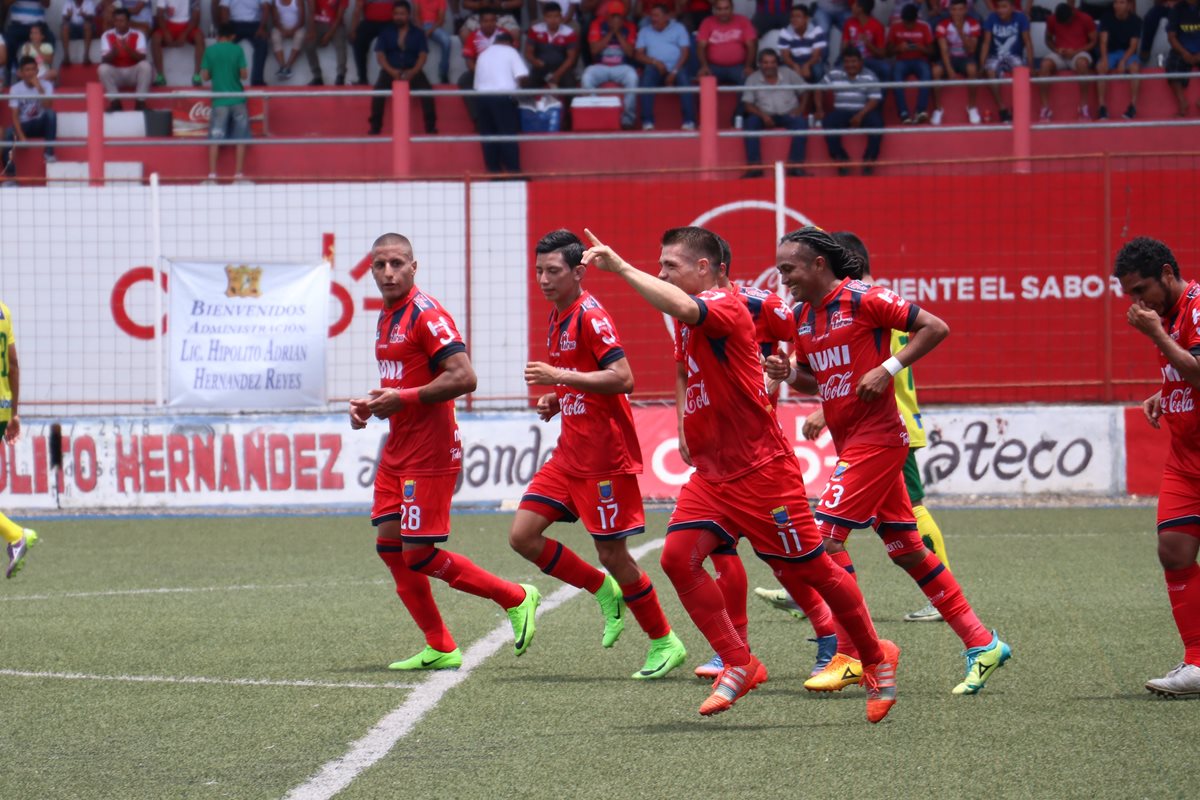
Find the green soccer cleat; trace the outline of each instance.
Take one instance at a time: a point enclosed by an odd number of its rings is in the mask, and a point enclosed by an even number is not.
[[[966,657],[966,675],[963,682],[957,685],[953,690],[954,695],[974,695],[980,692],[991,675],[1011,658],[1012,652],[1010,646],[999,639],[994,630],[992,640],[987,646],[967,649],[964,653]]]
[[[662,678],[683,663],[688,655],[682,642],[673,631],[662,637],[651,640],[651,646],[644,664],[640,670],[632,675],[635,680],[650,680]]]
[[[409,658],[389,664],[387,669],[399,671],[432,670],[456,670],[462,666],[462,654],[459,648],[446,652],[439,651],[430,646],[426,646],[423,651]]]
[[[9,560],[5,578],[11,578],[23,568],[28,551],[38,542],[38,535],[31,529],[23,529],[23,537],[14,544],[9,544],[6,549]]]
[[[773,608],[784,611],[797,619],[803,620],[807,617],[804,611],[790,596],[785,589],[771,589],[755,587],[754,594]]]
[[[600,607],[605,618],[602,646],[606,648],[613,647],[623,632],[625,625],[624,619],[626,607],[621,588],[614,577],[608,574],[594,596]]]
[[[515,655],[519,657],[527,651],[532,642],[535,632],[535,614],[541,599],[540,593],[535,586],[528,584],[520,584],[526,594],[525,599],[518,605],[507,610],[514,632],[514,647]]]

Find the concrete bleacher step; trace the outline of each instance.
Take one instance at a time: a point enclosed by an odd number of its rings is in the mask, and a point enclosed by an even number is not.
[[[88,180],[88,164],[83,161],[59,161],[45,165],[46,180],[73,181]],[[104,177],[108,180],[133,181],[140,181],[144,179],[144,164],[140,162],[122,162],[106,161],[104,165]]]

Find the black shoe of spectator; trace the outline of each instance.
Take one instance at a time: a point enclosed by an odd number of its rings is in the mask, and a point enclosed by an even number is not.
[[[123,107],[121,102],[117,100],[114,100],[110,102],[107,110],[110,112],[119,112],[123,111]]]
[[[760,178],[764,176],[764,171],[760,169],[749,169],[742,174],[740,178],[747,179]]]
[[[368,86],[370,85],[369,81],[364,78],[360,76],[360,77],[356,83],[356,85],[361,86]]]
[[[1097,112],[1096,120],[1106,120],[1108,117],[1108,113],[1107,109],[1105,105],[1099,105]]]
[[[871,165],[862,165],[861,172],[862,176],[872,176],[874,173],[874,167]]]
[[[335,86],[344,86],[346,81],[345,80],[345,74],[337,74],[335,81]]]
[[[308,86],[324,86],[323,78],[320,76],[315,76],[308,84]]]
[[[999,118],[1000,122],[1005,123],[1009,123],[1012,121],[1012,117],[1011,112],[1007,109],[1000,109],[999,114]]]
[[[1124,118],[1128,120],[1132,120],[1136,118],[1136,107],[1131,103],[1127,108],[1123,115]]]
[[[373,136],[377,136],[381,134],[381,127],[371,125],[368,131],[368,135]]]
[[[850,167],[842,166],[837,168],[837,172],[840,177],[850,176]]]
[[[147,108],[146,102],[143,100],[135,101],[135,110],[141,111],[145,111]]]
[[[796,167],[798,168],[790,168],[786,170],[787,177],[806,177],[809,175],[805,169]]]

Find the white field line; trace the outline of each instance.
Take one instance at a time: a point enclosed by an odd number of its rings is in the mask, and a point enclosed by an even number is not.
[[[413,683],[322,682],[306,680],[228,679],[203,677],[140,675],[101,675],[67,672],[29,671],[10,669],[0,669],[0,677],[11,677],[45,679],[142,683],[197,684],[240,686],[295,687],[330,689],[338,688],[359,689],[417,689],[421,684]]]
[[[109,590],[85,592],[66,592],[62,593],[0,596],[0,602],[41,601],[49,600],[128,596],[209,593],[290,589],[313,589],[357,585],[382,585],[390,582],[385,579],[378,580],[279,584],[251,584],[199,587],[166,587],[120,590]]]
[[[364,737],[353,743],[347,753],[328,762],[306,782],[290,791],[284,800],[328,800],[348,786],[357,776],[380,760],[430,712],[450,690],[467,679],[473,670],[511,641],[512,633],[509,623],[504,622],[464,651],[463,665],[459,670],[434,672],[419,690],[411,693],[404,702],[379,721]],[[553,610],[581,592],[577,587],[564,586],[543,599],[538,611],[538,617]],[[661,547],[665,540],[660,538],[630,550],[635,560]]]

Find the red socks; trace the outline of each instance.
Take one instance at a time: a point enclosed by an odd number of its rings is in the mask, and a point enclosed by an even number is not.
[[[727,666],[743,666],[750,662],[750,653],[744,641],[738,634],[725,608],[722,592],[713,579],[703,567],[703,562],[720,542],[712,532],[695,529],[669,531],[661,557],[661,564],[693,622]]]
[[[624,600],[628,608],[649,638],[654,639],[660,638],[670,633],[671,628],[659,603],[656,592],[648,576],[643,572],[638,581],[632,584],[621,585]]]
[[[1184,662],[1200,667],[1200,565],[1194,563],[1187,568],[1176,570],[1164,570],[1168,594],[1174,618],[1185,648]]]
[[[404,559],[410,569],[447,582],[454,589],[477,596],[491,599],[504,609],[515,607],[525,600],[525,590],[517,584],[500,578],[479,567],[464,556],[430,546],[404,551]]]
[[[594,594],[603,585],[605,574],[586,562],[573,551],[554,539],[547,538],[545,546],[535,562],[542,572],[568,584]]]
[[[835,614],[834,625],[835,631],[838,636],[838,651],[853,658],[861,660],[856,644]],[[835,552],[827,552],[834,564],[850,577],[853,582],[857,584],[856,572],[850,555],[846,550]],[[863,603],[865,610],[865,599]]]
[[[748,627],[747,604],[748,580],[744,565],[736,550],[727,551],[723,549],[712,552],[709,556],[714,568],[716,582],[724,598],[726,610],[734,626],[744,642],[748,643]]]
[[[822,637],[836,633],[835,621],[829,607],[817,591],[807,584],[803,584],[798,594],[789,592],[794,602],[801,607],[812,625],[815,637]],[[854,646],[849,641],[847,646]]]
[[[955,577],[932,552],[926,551],[924,560],[908,572],[967,648],[987,646],[992,640],[992,633],[984,627],[972,609]]]
[[[427,645],[441,652],[448,652],[457,648],[454,640],[444,623],[432,595],[428,577],[410,569],[405,562],[401,544],[392,540],[377,539],[377,553],[392,573],[396,586],[396,591],[412,618],[424,635]]]
[[[804,594],[804,585],[814,588],[828,605],[837,623],[839,639],[839,651],[848,655],[847,649],[852,646],[864,664],[878,664],[884,656],[862,595],[853,576],[823,555],[803,563],[773,562],[775,576],[794,598],[799,594]]]

